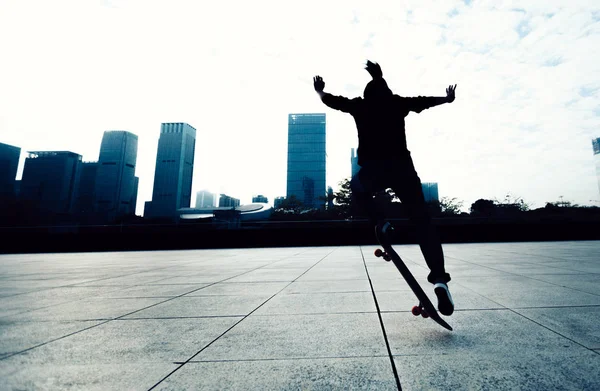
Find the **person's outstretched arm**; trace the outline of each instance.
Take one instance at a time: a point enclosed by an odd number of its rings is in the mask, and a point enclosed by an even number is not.
[[[454,86],[450,85],[446,90],[447,95],[444,97],[428,97],[418,96],[419,97],[402,98],[407,105],[409,110],[418,113],[426,109],[446,103],[452,103],[455,99],[455,95],[456,83]]]
[[[316,76],[313,78],[315,91],[320,95],[321,101],[329,107],[333,109],[338,110],[349,113],[353,110],[354,102],[355,101],[342,96],[336,96],[329,93],[324,92],[325,83],[320,76]]]

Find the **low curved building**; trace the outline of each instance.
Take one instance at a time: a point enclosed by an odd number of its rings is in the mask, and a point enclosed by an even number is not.
[[[225,220],[233,218],[239,218],[240,221],[249,221],[268,220],[272,214],[273,208],[270,204],[264,203],[250,203],[252,204],[242,205],[234,208],[226,207],[200,208],[182,208],[177,211],[180,219],[187,220],[194,220],[212,218],[222,219]]]

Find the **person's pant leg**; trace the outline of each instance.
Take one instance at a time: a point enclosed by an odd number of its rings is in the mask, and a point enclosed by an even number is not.
[[[380,191],[381,167],[376,163],[369,163],[363,165],[359,171],[351,180],[351,198],[352,208],[358,215],[365,214],[371,225],[375,225],[385,217],[383,212],[378,206],[373,197],[374,192]]]
[[[433,225],[431,219],[427,204],[425,202],[420,179],[412,165],[405,167],[401,166],[396,170],[397,174],[392,189],[404,205],[411,223],[414,225],[419,245],[425,260],[430,270],[428,277],[430,283],[442,282],[447,283],[450,279],[450,275],[445,272],[443,249],[437,231]]]

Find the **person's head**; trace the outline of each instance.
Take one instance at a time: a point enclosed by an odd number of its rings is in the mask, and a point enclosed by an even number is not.
[[[363,95],[365,99],[372,100],[377,100],[389,97],[393,95],[392,91],[388,86],[385,80],[382,78],[380,79],[375,79],[370,81],[366,86],[364,90],[364,94]]]
[[[379,65],[368,60],[365,68],[373,78],[366,86],[363,95],[365,99],[372,100],[377,100],[386,98],[392,96],[393,94],[383,77],[382,71]]]

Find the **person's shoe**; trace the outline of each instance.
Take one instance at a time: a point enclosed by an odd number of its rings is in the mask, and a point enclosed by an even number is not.
[[[446,283],[436,283],[434,286],[434,291],[438,299],[438,309],[441,314],[448,316],[452,314],[454,310],[454,305],[451,294],[450,295],[449,289]]]
[[[376,235],[378,241],[382,246],[385,242],[385,244],[389,244],[392,236],[391,234],[394,232],[394,229],[390,222],[381,222],[376,225],[375,229]]]

